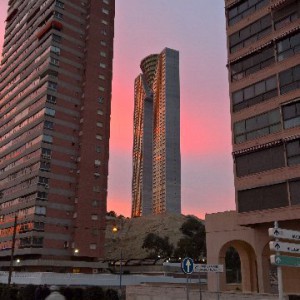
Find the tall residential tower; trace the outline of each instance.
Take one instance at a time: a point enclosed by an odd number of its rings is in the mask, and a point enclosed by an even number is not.
[[[232,144],[233,150],[236,211],[208,216],[206,218],[208,261],[223,263],[227,247],[235,247],[240,256],[242,279],[241,287],[243,291],[262,292],[273,292],[276,275],[276,267],[270,263],[270,255],[275,253],[270,250],[269,243],[268,228],[273,227],[276,220],[280,227],[286,229],[300,230],[300,65],[300,0],[225,0],[228,58],[229,88],[231,103]],[[283,285],[286,293],[299,293],[300,271],[286,266],[282,269],[284,281]],[[222,285],[226,282],[221,278]]]
[[[166,48],[159,54],[150,55],[143,59],[141,63],[141,68],[143,73],[138,76],[135,81],[134,126],[133,163],[132,198],[132,216],[134,217],[143,215],[165,213],[181,213],[181,173],[180,150],[180,97],[179,74],[179,55],[178,51]]]
[[[94,261],[103,256],[103,244],[105,224],[109,147],[113,46],[115,5],[114,0],[9,0],[1,67],[0,94],[0,260],[8,260],[11,252],[13,230],[14,226],[17,232],[16,236],[15,255],[21,258],[22,266],[28,269],[37,264],[42,268],[52,270],[55,263],[50,265],[48,259],[60,260],[59,267],[77,266],[62,262],[73,259]]]

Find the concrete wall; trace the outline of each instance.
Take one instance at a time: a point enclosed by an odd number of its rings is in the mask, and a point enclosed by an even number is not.
[[[148,285],[131,286],[127,286],[126,291],[126,300],[181,300],[185,299],[194,300],[199,300],[200,296],[199,291],[197,287],[189,287],[189,297],[187,297],[187,292],[186,285],[152,285],[146,284]],[[241,293],[227,292],[219,294],[219,299],[217,293],[213,292],[202,291],[202,300],[230,300],[273,300],[278,299],[278,295],[263,294],[249,293]],[[288,300],[288,297],[284,297],[284,300]]]

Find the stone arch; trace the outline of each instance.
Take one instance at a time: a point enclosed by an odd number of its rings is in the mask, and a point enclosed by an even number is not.
[[[219,254],[219,263],[225,266],[225,262],[226,252],[229,247],[233,247],[238,253],[240,258],[241,264],[241,275],[242,277],[241,288],[243,292],[258,292],[257,270],[257,266],[256,255],[254,250],[252,246],[248,243],[244,241],[240,240],[233,240],[224,244],[221,248]],[[220,279],[220,290],[228,290],[229,288],[226,282],[226,276],[224,272]]]

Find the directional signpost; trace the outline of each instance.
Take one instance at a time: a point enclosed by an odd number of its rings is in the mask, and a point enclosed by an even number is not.
[[[181,264],[182,270],[185,274],[192,274],[194,270],[194,262],[191,258],[187,257],[183,259]]]
[[[212,272],[221,273],[225,270],[223,270],[223,265],[213,264],[198,264],[194,266],[194,272]]]
[[[273,253],[270,257],[270,260],[272,264],[277,266],[278,287],[279,295],[279,299],[282,300],[283,298],[282,273],[281,266],[296,267],[300,267],[300,256],[286,256],[280,255],[280,252],[284,252],[294,254],[300,254],[300,244],[284,242],[279,241],[279,239],[283,239],[296,241],[300,242],[300,232],[298,231],[284,229],[278,228],[278,222],[274,222],[274,228],[269,228],[268,233],[269,231],[269,236],[275,238],[275,241],[270,241],[269,246],[271,251],[275,251],[276,252],[275,256]]]
[[[270,258],[272,264],[279,266],[285,266],[296,267],[300,267],[300,257],[283,256],[281,255],[271,255]]]
[[[300,254],[300,244],[286,243],[280,242],[276,242],[272,241],[269,243],[270,249],[270,250],[275,251],[285,252],[297,254],[297,253]]]
[[[187,296],[187,300],[189,300],[189,292],[188,279],[188,275],[193,273],[194,269],[194,263],[193,259],[187,257],[183,259],[181,265],[182,270],[186,275],[187,273],[187,281],[186,286]]]

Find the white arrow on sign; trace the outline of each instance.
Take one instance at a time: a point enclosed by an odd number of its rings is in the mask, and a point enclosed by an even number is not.
[[[270,243],[269,241],[270,250],[275,251],[285,252],[292,253],[300,253],[300,244],[286,243],[281,242],[277,242],[271,241]]]
[[[190,273],[190,270],[191,264],[190,260],[187,260],[186,267],[187,265],[187,272]]]
[[[269,236],[277,238],[287,239],[300,241],[300,231],[296,231],[283,229],[277,228],[268,228]]]

